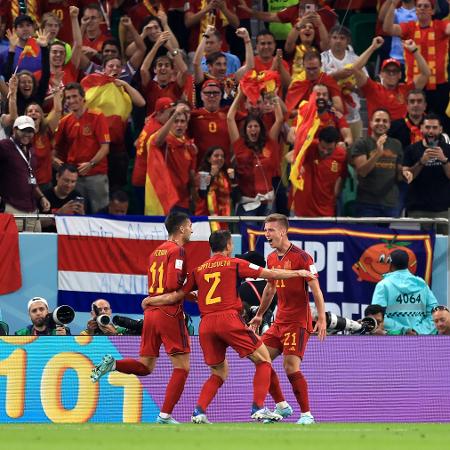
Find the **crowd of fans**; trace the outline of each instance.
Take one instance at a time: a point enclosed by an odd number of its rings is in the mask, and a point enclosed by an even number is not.
[[[123,213],[148,214],[168,213],[165,208],[201,215],[265,215],[272,211],[306,217],[337,215],[446,218],[450,202],[450,119],[448,69],[450,24],[448,0],[391,0],[374,2],[306,0],[277,12],[261,10],[263,2],[248,0],[112,0],[93,2],[89,0],[13,0],[2,2],[0,13],[0,90],[2,101],[0,132],[0,194],[2,210],[12,213],[54,212],[68,214]],[[351,42],[358,39],[340,21],[353,14],[378,11],[375,36],[370,46],[358,56]],[[299,129],[308,116],[312,100],[316,105],[315,116],[319,121],[295,183],[289,183],[289,172],[303,142]],[[249,83],[268,80],[256,98],[246,94]],[[268,22],[290,24],[286,35],[271,33]],[[39,231],[40,221],[26,221],[26,230]]]

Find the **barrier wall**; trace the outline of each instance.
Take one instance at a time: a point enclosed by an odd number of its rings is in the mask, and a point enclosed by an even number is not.
[[[12,337],[0,338],[0,422],[77,422],[153,422],[157,416],[171,371],[170,362],[165,354],[161,355],[154,373],[142,378],[113,372],[102,378],[98,384],[91,383],[89,377],[92,368],[106,352],[117,358],[134,357],[138,354],[140,338],[136,337]],[[450,336],[394,337],[352,336],[330,336],[322,344],[314,337],[310,340],[302,367],[309,384],[311,410],[319,422],[450,422]],[[234,351],[229,350],[230,376],[208,409],[208,418],[214,422],[230,422],[249,421],[252,393],[253,364],[248,359],[240,360]],[[174,410],[174,417],[181,422],[188,422],[202,385],[209,375],[209,369],[204,365],[197,337],[192,337],[191,371],[181,400]],[[290,385],[281,367],[281,360],[276,360],[275,365],[287,400],[294,408],[295,414],[287,421],[296,421],[299,416],[299,408],[293,396]],[[266,405],[274,406],[269,398]]]
[[[19,239],[23,284],[21,289],[8,295],[0,295],[0,309],[2,317],[9,325],[11,334],[29,323],[26,307],[28,300],[35,296],[43,296],[48,300],[50,309],[56,307],[57,291],[57,234],[36,233],[19,233]],[[432,283],[432,289],[440,304],[447,304],[448,289],[447,282],[447,252],[448,238],[444,236],[437,236],[434,249]],[[74,321],[70,326],[73,333],[78,333],[85,327],[90,314],[84,313],[78,313]],[[233,235],[235,252],[240,254],[241,244],[241,235]],[[360,316],[354,315],[352,319],[356,319]],[[371,303],[369,298],[366,303]]]

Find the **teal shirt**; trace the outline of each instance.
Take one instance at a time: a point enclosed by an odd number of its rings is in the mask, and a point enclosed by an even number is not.
[[[386,308],[384,325],[388,334],[405,334],[407,330],[413,330],[420,334],[435,334],[435,327],[432,319],[431,310],[438,305],[437,300],[428,285],[422,278],[412,275],[407,269],[387,273],[383,276],[383,280],[377,283],[372,299],[372,304],[377,304]]]

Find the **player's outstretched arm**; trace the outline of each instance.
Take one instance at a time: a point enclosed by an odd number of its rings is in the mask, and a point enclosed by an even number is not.
[[[314,299],[317,311],[318,317],[313,332],[318,334],[318,336],[321,341],[325,339],[326,335],[326,328],[325,305],[323,295],[319,283],[317,279],[313,279],[308,282],[308,284],[312,292]]]
[[[260,275],[261,277],[269,280],[278,279],[287,279],[300,277],[311,278],[315,278],[315,276],[310,272],[306,270],[302,269],[298,270],[294,270],[276,269],[277,268],[269,269],[264,268]]]
[[[158,306],[171,305],[179,302],[185,295],[182,289],[174,292],[164,294],[157,296],[151,297],[147,297],[142,301],[141,305],[143,310],[150,306]]]

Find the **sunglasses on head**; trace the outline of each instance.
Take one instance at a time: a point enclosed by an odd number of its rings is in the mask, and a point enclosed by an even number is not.
[[[434,313],[438,311],[444,311],[444,310],[448,312],[450,312],[448,307],[447,307],[443,305],[439,305],[435,307],[434,307],[431,312]]]

